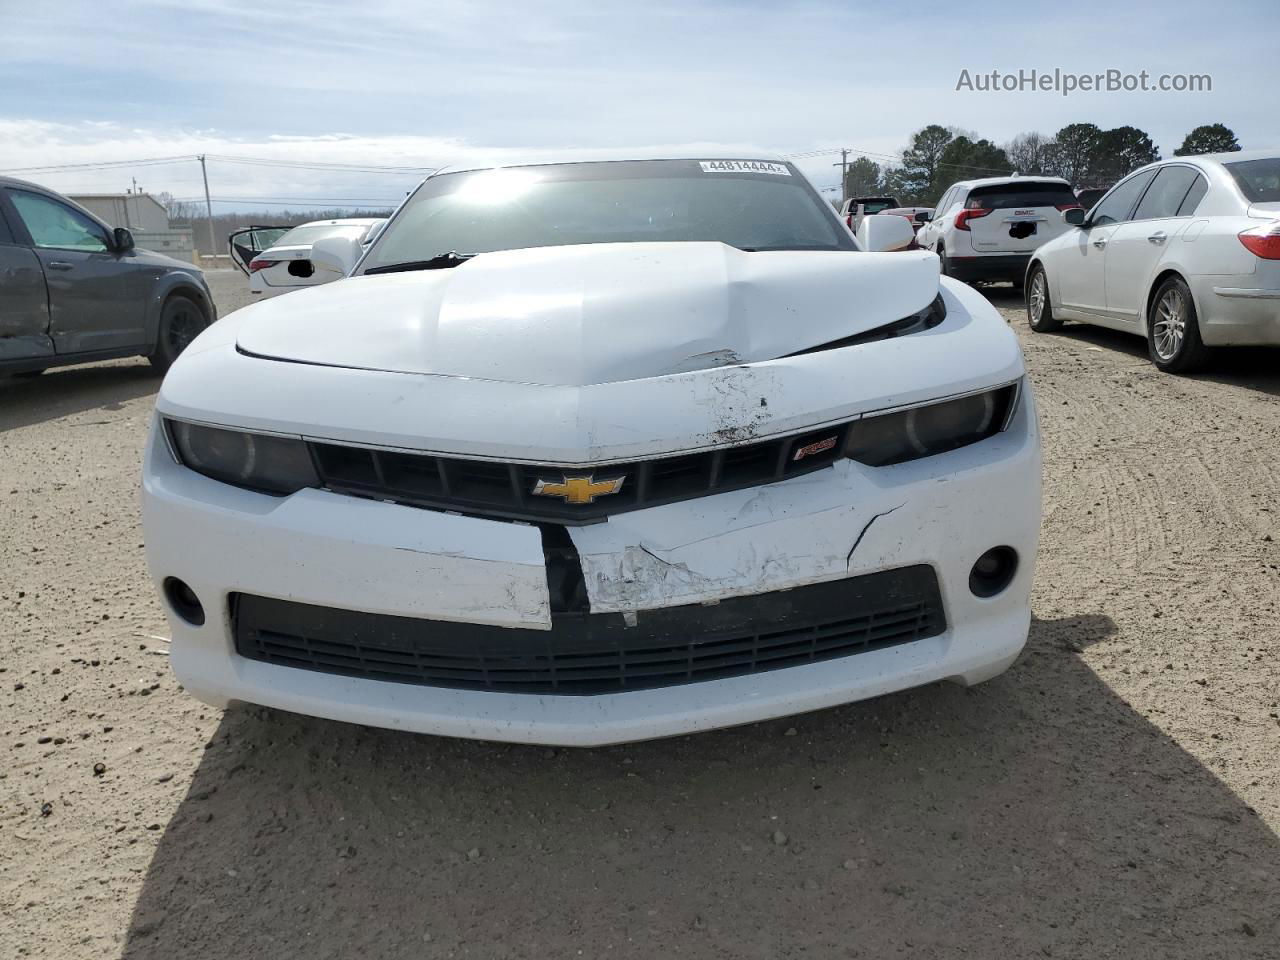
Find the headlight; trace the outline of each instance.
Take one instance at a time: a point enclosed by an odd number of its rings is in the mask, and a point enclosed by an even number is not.
[[[195,471],[216,480],[259,491],[277,494],[289,494],[310,486],[317,486],[319,481],[304,441],[197,425],[179,421],[165,421],[180,463]]]
[[[974,443],[1003,430],[1016,402],[1017,386],[1011,385],[1000,389],[859,420],[852,425],[847,450],[849,458],[871,466],[891,465],[952,450]]]

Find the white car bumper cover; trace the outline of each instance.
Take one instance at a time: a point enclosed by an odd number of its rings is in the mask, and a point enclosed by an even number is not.
[[[614,516],[608,523],[568,528],[581,560],[593,612],[638,611],[768,592],[918,564],[935,569],[947,623],[945,633],[926,639],[807,665],[656,689],[578,696],[470,691],[348,677],[259,662],[236,655],[228,595],[238,592],[347,610],[480,624],[533,633],[550,628],[549,598],[540,534],[536,527],[460,516],[309,489],[281,499],[211,481],[174,463],[160,431],[153,429],[147,452],[143,502],[149,565],[158,586],[169,576],[186,581],[200,599],[208,616],[194,627],[170,611],[173,668],[188,691],[215,706],[241,701],[362,724],[468,738],[586,746],[673,735],[808,711],[942,680],[977,683],[1003,671],[1022,649],[1030,622],[1029,598],[1040,519],[1040,460],[1032,393],[1026,388],[1008,430],[976,445],[894,467],[872,468],[850,461],[787,481]],[[983,600],[969,592],[969,572],[979,555],[998,544],[1012,546],[1021,560],[1015,579],[1001,594]]]

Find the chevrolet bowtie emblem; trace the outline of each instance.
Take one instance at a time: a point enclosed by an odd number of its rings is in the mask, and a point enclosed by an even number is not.
[[[566,502],[572,504],[590,504],[599,496],[614,494],[621,490],[626,476],[597,481],[590,475],[585,476],[565,476],[562,482],[538,480],[532,491],[534,495],[560,497]]]

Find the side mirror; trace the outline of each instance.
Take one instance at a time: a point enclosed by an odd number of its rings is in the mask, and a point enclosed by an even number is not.
[[[1067,223],[1077,226],[1081,226],[1084,222],[1087,215],[1084,209],[1077,207],[1068,209],[1064,213],[1064,218]]]
[[[314,267],[346,277],[359,259],[362,251],[361,243],[354,238],[341,236],[330,236],[318,240],[313,244],[310,258]]]
[[[113,230],[112,241],[115,252],[120,253],[125,253],[134,249],[135,245],[134,239],[130,231],[125,228],[118,227]]]
[[[386,225],[386,219],[371,226],[367,234],[362,242],[362,246],[367,247],[373,243]]]
[[[871,252],[884,252],[905,249],[915,240],[915,232],[910,221],[901,216],[878,214],[864,217],[856,232],[857,240],[864,250]]]

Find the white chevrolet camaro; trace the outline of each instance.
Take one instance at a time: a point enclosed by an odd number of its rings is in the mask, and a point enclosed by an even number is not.
[[[971,288],[939,276],[937,258],[926,252],[883,252],[910,241],[911,225],[900,217],[867,217],[858,241],[796,168],[785,161],[696,157],[451,169],[428,178],[364,252],[348,240],[320,241],[314,255],[349,268],[346,280],[247,307],[212,325],[179,359],[163,382],[145,458],[143,503],[148,562],[173,627],[172,665],[188,692],[215,706],[241,701],[364,724],[463,737],[587,746],[657,737],[799,713],[943,680],[973,685],[1005,671],[1025,644],[1040,513],[1040,451],[1034,406],[1017,340],[999,314]]]
[[[1033,330],[1045,332],[1060,328],[1064,320],[1080,321],[1145,336],[1151,359],[1159,369],[1180,374],[1202,367],[1214,346],[1280,346],[1280,157],[1273,151],[1183,157],[1143,167],[1119,182],[1091,209],[1080,225],[1037,249],[1028,267],[1026,286],[1028,320]]]

